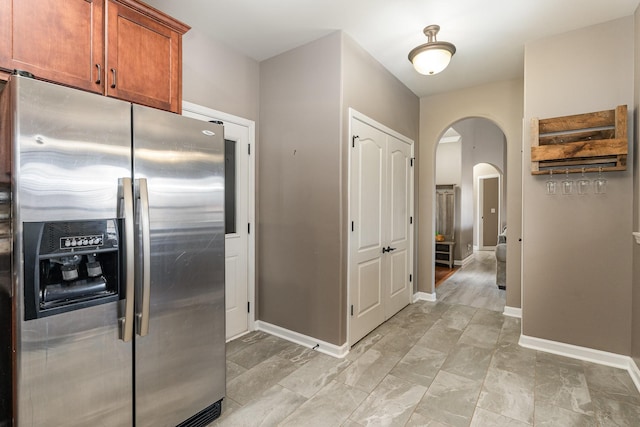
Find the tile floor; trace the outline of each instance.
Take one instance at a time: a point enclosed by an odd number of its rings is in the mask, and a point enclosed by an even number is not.
[[[491,259],[479,254],[474,262],[464,267],[438,288],[438,302],[418,302],[408,306],[356,344],[345,359],[337,359],[261,332],[253,332],[229,343],[227,349],[227,396],[223,403],[223,415],[211,426],[433,426],[640,426],[640,395],[626,371],[534,351],[519,346],[520,320],[502,315],[499,299],[505,297],[491,287]],[[464,283],[471,274],[483,280]]]

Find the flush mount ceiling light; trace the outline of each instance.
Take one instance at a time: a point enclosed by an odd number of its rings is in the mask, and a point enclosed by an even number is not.
[[[439,73],[446,68],[449,63],[451,58],[456,53],[456,48],[452,43],[439,41],[436,40],[436,35],[440,29],[440,25],[429,25],[423,30],[428,39],[428,42],[415,48],[409,53],[408,58],[413,65],[417,72],[426,75],[431,75]]]

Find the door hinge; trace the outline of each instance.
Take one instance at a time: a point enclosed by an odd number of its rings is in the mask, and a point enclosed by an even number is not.
[[[414,165],[414,160],[415,158],[413,157],[411,158],[410,159],[410,166],[413,167]]]
[[[352,317],[354,313],[354,307],[352,304],[350,308],[351,314]]]
[[[252,145],[248,144],[248,155],[251,155],[251,146]]]
[[[412,274],[410,274],[409,277],[409,281],[412,282]]]
[[[251,223],[248,223],[248,234],[250,234],[251,230]]]
[[[414,217],[410,216],[410,224],[413,224],[413,218]]]
[[[353,135],[352,138],[352,148],[356,147],[355,146],[355,140],[360,137],[357,135]]]
[[[351,221],[351,230],[353,233],[354,229],[354,221]]]
[[[247,312],[250,313],[250,303],[248,300],[247,305]]]

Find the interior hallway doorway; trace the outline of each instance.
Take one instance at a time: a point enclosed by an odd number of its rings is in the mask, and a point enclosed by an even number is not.
[[[446,240],[451,242],[452,248],[453,266],[464,266],[475,261],[474,255],[477,251],[488,250],[480,256],[491,256],[495,259],[494,250],[500,233],[506,226],[506,204],[507,158],[506,137],[500,128],[492,121],[484,118],[472,117],[454,122],[442,135],[436,147],[435,160],[435,184],[434,231],[438,240],[439,228],[443,228],[440,213],[444,211],[439,204],[442,198],[438,196],[443,188],[451,188],[454,193],[452,216],[445,221],[452,223],[453,232],[451,236],[446,236]],[[443,245],[439,242],[434,240],[434,259],[436,266],[443,266],[439,254]],[[437,281],[434,273],[434,287]],[[495,286],[495,267],[493,277]]]

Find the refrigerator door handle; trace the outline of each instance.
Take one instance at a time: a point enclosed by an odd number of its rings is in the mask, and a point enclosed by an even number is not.
[[[149,330],[150,296],[150,232],[149,209],[147,178],[141,178],[136,180],[136,187],[138,191],[138,196],[140,203],[140,219],[142,242],[142,289],[140,313],[136,313],[137,319],[137,334],[143,337],[147,335]]]
[[[119,178],[119,187],[120,199],[122,200],[125,234],[125,251],[126,258],[125,273],[126,277],[125,282],[125,312],[124,317],[119,317],[119,325],[120,339],[126,342],[132,341],[133,335],[134,311],[134,280],[135,276],[134,265],[134,224],[133,201],[132,183],[130,178]]]

